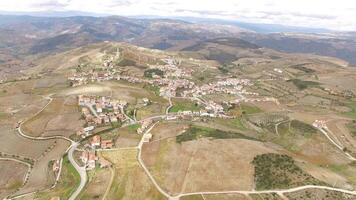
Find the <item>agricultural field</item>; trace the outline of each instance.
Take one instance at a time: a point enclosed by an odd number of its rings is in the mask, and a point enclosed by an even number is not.
[[[189,100],[181,99],[174,98],[176,99],[172,99],[173,106],[169,109],[169,112],[189,111],[200,111],[201,108],[203,108],[196,103]]]
[[[113,182],[107,195],[107,199],[154,199],[161,200],[165,199],[153,186],[144,172],[136,159],[137,153],[137,149],[131,150],[120,150],[114,151],[102,152],[101,156],[110,161],[113,165],[113,169],[115,173],[113,178]],[[131,193],[131,191],[139,190],[140,192]]]
[[[79,198],[82,200],[87,200],[104,199],[104,195],[108,194],[106,192],[110,186],[113,175],[112,173],[116,173],[113,169],[109,168],[104,168],[106,169],[97,169],[89,173],[89,180],[86,186],[86,187],[82,193]]]
[[[184,192],[215,191],[220,190],[248,190],[254,188],[254,182],[253,177],[254,171],[251,163],[255,155],[262,154],[266,152],[275,152],[275,150],[269,148],[257,141],[245,139],[211,139],[205,138],[177,143],[175,138],[167,138],[167,139],[155,141],[143,146],[142,156],[145,163],[153,175],[163,188],[173,194]],[[220,170],[222,165],[224,166],[224,170]]]
[[[84,121],[81,118],[79,108],[77,105],[77,101],[75,97],[70,97],[66,98],[55,98],[49,102],[48,106],[42,111],[32,118],[24,123],[22,127],[23,127],[24,132],[32,136],[40,136],[63,135],[68,137],[73,134],[74,134],[76,130],[84,125]]]
[[[115,144],[115,146],[119,147],[132,147],[137,146],[141,137],[142,136],[138,135],[136,131],[139,127],[136,125],[131,125],[127,127],[123,127],[112,131],[115,136],[109,138],[114,138]],[[104,134],[107,135],[109,134]]]
[[[4,198],[8,195],[17,190],[23,185],[24,178],[27,172],[28,168],[26,165],[13,161],[0,160],[0,178],[1,176],[0,185],[0,198]]]

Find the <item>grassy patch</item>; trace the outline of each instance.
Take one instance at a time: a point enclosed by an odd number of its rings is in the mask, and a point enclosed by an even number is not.
[[[138,124],[134,124],[127,126],[128,130],[134,132],[138,131],[136,130],[141,126]]]
[[[259,190],[278,189],[294,187],[309,184],[313,185],[318,184],[322,184],[321,182],[310,175],[303,172],[301,168],[297,166],[292,158],[286,155],[282,155],[270,153],[256,156],[252,162],[255,167],[255,175],[256,189]]]
[[[244,135],[240,133],[228,132],[216,129],[215,129],[204,127],[195,126],[191,125],[185,132],[181,134],[176,136],[176,142],[179,143],[198,139],[199,138],[205,137],[217,139],[237,139],[235,138],[245,139],[256,140],[255,138],[249,137]]]
[[[169,110],[169,112],[173,112],[186,111],[199,111],[201,108],[201,106],[196,103],[190,101],[184,100],[174,100],[173,105]]]
[[[148,69],[144,71],[144,77],[148,78],[152,78],[154,76],[152,75],[156,75],[162,77],[163,77],[164,73],[162,70],[156,69]]]
[[[63,199],[68,199],[72,193],[76,190],[77,185],[79,185],[80,181],[80,176],[76,170],[71,164],[66,155],[63,159],[63,164],[62,169],[61,176],[57,185],[54,189],[49,191],[50,192],[40,192],[36,194],[36,198],[34,199],[41,200],[45,200],[50,199],[50,197],[56,196],[60,196],[62,200]]]
[[[352,110],[350,111],[345,113],[346,116],[356,119],[356,102],[353,102],[346,105]]]
[[[8,118],[9,114],[8,114],[4,112],[0,112],[0,119],[7,118]]]
[[[119,66],[136,66],[136,62],[133,60],[127,59],[125,58],[121,60],[120,59],[119,63],[116,64]]]
[[[292,120],[290,123],[290,127],[292,132],[298,134],[300,134],[306,136],[310,136],[312,134],[317,133],[317,130],[311,125],[310,125],[298,120]]]
[[[356,137],[356,123],[350,123],[345,126],[349,129],[349,130],[351,134],[351,136]]]
[[[152,85],[148,84],[147,84],[143,86],[143,88],[149,90],[147,91],[151,91],[157,96],[161,95],[160,94],[160,88],[157,86]]]
[[[240,104],[240,107],[243,114],[250,114],[259,113],[263,111],[259,108],[255,106],[247,104]]]
[[[292,82],[299,90],[303,90],[308,88],[309,87],[315,87],[320,85],[320,83],[312,81],[306,81],[298,79],[290,79],[292,80],[288,80],[288,82]]]

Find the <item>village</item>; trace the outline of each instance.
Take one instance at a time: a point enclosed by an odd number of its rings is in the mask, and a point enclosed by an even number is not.
[[[212,100],[205,100],[205,95],[216,94],[227,94],[236,96],[236,99],[226,102],[229,106],[243,102],[247,102],[270,101],[279,104],[278,100],[274,98],[264,97],[259,97],[258,93],[247,91],[246,87],[254,85],[249,79],[229,78],[221,78],[221,80],[201,85],[198,85],[192,81],[192,76],[193,70],[182,67],[179,67],[182,61],[171,58],[161,59],[163,64],[148,64],[148,68],[145,72],[144,76],[136,76],[123,74],[120,68],[115,67],[114,60],[121,56],[118,52],[117,55],[103,61],[101,66],[85,71],[81,66],[72,76],[68,77],[72,87],[98,82],[107,81],[125,81],[131,83],[142,83],[151,85],[159,88],[159,95],[165,99],[178,98],[186,99],[192,101],[201,106],[201,110],[197,111],[189,110],[183,110],[173,113],[167,113],[164,115],[139,121],[134,120],[125,114],[125,108],[129,105],[126,101],[114,99],[110,97],[102,96],[78,95],[78,106],[80,106],[82,115],[86,122],[86,126],[78,130],[76,136],[83,138],[90,138],[89,142],[85,145],[80,158],[81,162],[85,165],[87,170],[93,170],[98,162],[100,167],[104,167],[108,165],[107,161],[99,160],[95,153],[99,150],[115,148],[112,140],[104,139],[94,133],[97,127],[107,126],[118,127],[133,124],[139,124],[136,133],[143,136],[143,142],[149,142],[153,135],[144,133],[156,120],[192,120],[203,117],[216,118],[233,118],[233,116],[226,115],[223,105]],[[143,101],[145,105],[149,104],[150,100],[144,97]]]

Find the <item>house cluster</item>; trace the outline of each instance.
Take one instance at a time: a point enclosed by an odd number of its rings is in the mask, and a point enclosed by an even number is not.
[[[122,100],[115,100],[109,97],[101,96],[102,97],[96,96],[91,96],[79,95],[78,98],[78,105],[82,107],[82,112],[88,124],[94,123],[96,125],[111,123],[114,123],[120,121],[124,121],[126,116],[122,113],[124,108],[127,104],[127,102]]]
[[[326,121],[324,120],[315,120],[312,125],[317,128],[327,128]]]
[[[113,146],[114,145],[112,140],[108,139],[106,140],[102,139],[100,135],[96,135],[92,137],[90,141],[90,147],[93,149],[99,149],[97,148],[104,149],[111,149]]]
[[[86,169],[86,170],[90,170],[95,169],[96,165],[97,160],[98,162],[98,157],[96,156],[96,152],[94,151],[90,151],[84,150],[86,151],[83,151],[80,157],[80,159],[84,165]]]
[[[214,118],[218,117],[221,118],[231,118],[223,113],[213,113],[206,111],[208,110],[193,111],[187,110],[185,111],[180,111],[174,114],[167,115],[165,119],[168,120],[175,120],[179,119],[186,120],[190,119],[193,117],[209,117]]]
[[[144,119],[141,123],[141,128],[140,126],[137,130],[137,133],[140,134],[144,133],[150,126],[153,122],[153,120],[149,119],[145,120]]]
[[[195,87],[191,90],[187,90],[183,92],[183,96],[191,96],[198,97],[202,95],[204,95],[216,93],[237,94],[244,94],[248,92],[244,89],[244,86],[249,86],[253,84],[247,79],[242,79],[230,78],[225,80],[213,83],[205,84],[199,87]]]
[[[56,174],[59,172],[60,168],[60,160],[54,160],[53,163],[52,167],[52,171]]]
[[[160,96],[167,97],[175,97],[177,93],[177,89],[193,89],[195,85],[194,82],[188,81],[190,80],[183,79],[180,79],[176,80],[170,80],[167,86],[161,87],[160,88]]]
[[[71,86],[74,87],[87,84],[89,83],[106,81],[115,79],[116,75],[119,71],[113,68],[106,68],[98,70],[99,68],[95,69],[92,69],[88,71],[78,72],[74,73],[73,75],[68,77],[68,79],[71,83]]]
[[[101,169],[102,168],[107,167],[111,165],[111,163],[106,160],[102,158],[99,158],[96,154],[96,150],[99,149],[109,149],[113,148],[114,144],[112,140],[108,139],[102,139],[100,135],[96,135],[91,138],[91,139],[88,144],[85,145],[85,149],[82,153],[80,157],[80,159],[84,165],[87,170],[91,170],[95,168],[98,163]]]
[[[86,170],[92,170],[96,168],[97,164],[98,164],[100,168],[104,168],[109,167],[112,165],[110,162],[103,158],[96,155],[96,151],[92,150],[83,150],[80,157],[81,162],[84,164]]]
[[[181,63],[181,60],[177,60],[172,58],[166,58],[168,59],[163,59],[161,60],[167,64],[163,65],[150,65],[148,66],[152,69],[158,69],[164,72],[164,77],[168,78],[169,77],[175,77],[179,78],[184,77],[191,77],[193,70],[188,68],[178,68],[177,65],[178,67]],[[157,78],[159,78],[158,76]]]
[[[209,113],[213,113],[217,114],[220,113],[220,114],[224,113],[224,109],[223,106],[213,101],[209,101],[205,104],[205,108],[208,112]]]
[[[278,105],[280,104],[278,99],[277,99],[273,97],[262,97],[260,98],[242,98],[236,99],[232,101],[231,101],[228,103],[234,104],[238,104],[242,102],[248,103],[249,102],[272,102]]]

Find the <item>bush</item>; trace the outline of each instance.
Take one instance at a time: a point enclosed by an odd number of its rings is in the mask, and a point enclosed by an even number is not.
[[[164,73],[164,72],[158,69],[148,69],[144,71],[144,76],[147,78],[151,78],[154,76],[152,75],[157,75],[161,77],[163,77]]]

